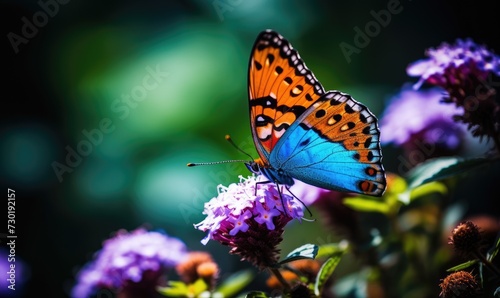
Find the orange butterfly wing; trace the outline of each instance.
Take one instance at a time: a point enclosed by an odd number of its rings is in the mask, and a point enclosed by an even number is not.
[[[249,89],[250,118],[253,138],[260,156],[266,164],[270,153],[288,127],[325,92],[322,86],[302,60],[296,50],[292,48],[289,42],[279,34],[270,30],[265,30],[258,36],[252,50],[249,65],[248,83]]]

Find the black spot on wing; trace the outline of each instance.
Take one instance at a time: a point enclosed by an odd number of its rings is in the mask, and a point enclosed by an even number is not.
[[[366,124],[368,122],[368,118],[367,120],[366,116],[361,113],[359,117],[359,118],[361,122]]]
[[[258,61],[254,61],[255,66],[257,70],[261,70],[262,68],[262,63],[261,65]]]
[[[346,104],[344,108],[346,113],[351,114],[355,112],[353,108],[347,104]]]
[[[267,57],[267,59],[270,66],[273,62],[275,58],[274,55],[270,54],[268,54]]]
[[[367,159],[370,161],[372,161],[374,157],[373,153],[371,152],[373,151],[369,151],[367,155]]]
[[[298,146],[304,147],[310,143],[310,139],[309,138],[305,140],[304,140],[298,144],[300,145]]]
[[[265,97],[257,98],[250,100],[250,107],[257,106],[261,106],[264,108],[276,108],[277,104],[277,100],[274,98],[270,96]]]
[[[330,105],[335,106],[340,104],[341,102],[334,98],[335,99],[331,99],[330,101]]]
[[[277,131],[285,130],[289,128],[290,126],[290,125],[286,123],[282,123],[282,124],[278,126],[274,126],[273,129]]]
[[[320,110],[319,110],[315,113],[315,117],[318,118],[324,117],[326,115],[326,111],[322,109]]]
[[[364,148],[369,148],[369,145],[370,147],[372,141],[372,137],[368,137],[365,141],[364,144]]]
[[[289,107],[285,105],[281,105],[276,108],[276,110],[282,112],[282,113],[286,113],[290,112],[295,114],[296,117],[300,116],[300,115],[307,109],[302,106],[296,105]]]

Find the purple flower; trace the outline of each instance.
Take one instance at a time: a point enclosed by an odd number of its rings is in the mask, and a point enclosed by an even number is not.
[[[451,45],[447,43],[443,43],[436,49],[431,48],[426,51],[426,55],[430,58],[415,62],[409,65],[407,69],[407,75],[421,77],[415,86],[418,89],[425,82],[445,88],[449,83],[450,85],[459,79],[453,76],[449,76],[453,70],[459,70],[464,76],[472,73],[485,80],[488,76],[488,74],[492,73],[498,76],[500,75],[500,57],[491,52],[484,46],[475,44],[471,39],[462,40],[457,38],[456,44]]]
[[[459,151],[466,130],[465,126],[458,124],[453,121],[453,116],[462,111],[462,108],[442,103],[443,90],[438,88],[434,88],[423,91],[417,91],[405,86],[400,93],[392,98],[380,121],[381,139],[381,144],[393,143],[411,150],[420,146],[425,146],[429,148],[436,147],[442,152],[427,152],[428,157],[432,157],[438,155],[447,155],[455,153]],[[450,154],[443,154],[447,152]]]
[[[219,195],[205,204],[205,209],[203,213],[208,216],[203,221],[195,225],[195,228],[209,233],[202,241],[204,245],[210,240],[214,240],[231,247],[230,253],[241,255],[242,260],[247,260],[261,269],[274,265],[279,257],[278,245],[282,240],[285,225],[294,218],[300,220],[303,215],[302,204],[279,188],[273,183],[259,183],[260,177],[251,176],[247,178],[240,177],[240,183],[234,183],[226,187],[219,185],[218,190]]]
[[[421,77],[414,87],[417,89],[424,83],[438,86],[446,90],[447,94],[444,98],[444,102],[452,103],[463,108],[462,114],[453,116],[455,120],[466,123],[474,136],[492,138],[500,151],[500,106],[496,95],[497,91],[492,80],[500,76],[500,56],[496,55],[484,46],[475,44],[471,39],[458,40],[453,45],[442,43],[437,49],[430,49],[426,52],[428,59],[418,61],[409,65],[407,72],[410,76]]]
[[[281,215],[281,211],[277,209],[271,208],[273,209],[267,209],[262,203],[258,202],[256,202],[256,206],[255,210],[256,212],[256,216],[254,219],[256,222],[262,225],[266,225],[267,229],[271,230],[275,230],[275,226],[273,222],[273,218]]]
[[[72,297],[79,298],[88,297],[100,289],[109,289],[113,291],[126,292],[123,296],[128,297],[139,291],[142,297],[156,294],[156,286],[160,284],[167,270],[176,266],[187,254],[184,243],[159,232],[149,232],[142,228],[129,232],[122,230],[118,232],[114,237],[104,241],[102,250],[96,253],[94,260],[80,271],[77,276],[78,282],[72,291]]]
[[[234,226],[234,228],[228,233],[232,236],[235,236],[239,231],[244,232],[248,231],[249,226],[246,222],[246,220],[252,217],[252,213],[248,210],[246,210],[244,214],[237,215],[228,219]]]

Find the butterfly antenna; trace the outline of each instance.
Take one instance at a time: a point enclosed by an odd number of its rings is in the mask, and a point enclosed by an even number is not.
[[[205,165],[213,165],[226,163],[237,162],[249,162],[246,160],[227,160],[223,161],[211,162],[191,163],[188,163],[187,166],[190,167]]]
[[[226,135],[225,138],[229,143],[239,151],[246,155],[253,161],[254,159],[251,155],[244,151],[233,142],[233,140],[232,140],[230,135]]]

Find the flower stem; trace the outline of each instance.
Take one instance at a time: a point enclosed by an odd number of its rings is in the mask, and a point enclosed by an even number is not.
[[[493,272],[499,277],[500,277],[500,270],[492,263],[485,258],[479,251],[475,251],[473,254],[488,268]]]
[[[280,271],[276,268],[269,268],[270,270],[277,278],[282,284],[284,288],[285,291],[289,293],[291,292],[291,287],[287,281],[285,280]]]

